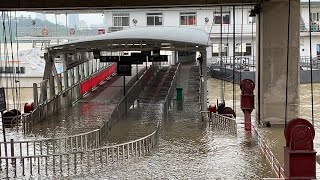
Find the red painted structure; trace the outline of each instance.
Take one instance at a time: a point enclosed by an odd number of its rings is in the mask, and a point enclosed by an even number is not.
[[[80,91],[81,95],[83,95],[90,91],[92,88],[96,87],[96,86],[114,73],[116,72],[116,64],[113,64],[101,72],[94,76],[88,79],[80,84]]]
[[[216,113],[217,111],[216,105],[212,104],[210,104],[208,108],[209,114],[209,118],[213,117],[212,116],[212,113]]]
[[[313,140],[315,136],[315,131],[313,125],[308,121],[304,119],[299,118],[295,118],[289,122],[284,132],[285,137],[286,141],[286,146],[284,146],[284,172],[287,179],[294,179],[305,180],[316,179],[316,152],[313,145]]]
[[[34,109],[34,103],[32,102],[31,104],[27,103],[25,103],[24,108],[24,113],[29,113],[33,111]]]
[[[255,87],[255,83],[250,79],[245,79],[240,82],[241,95],[241,108],[245,116],[244,115],[245,123],[245,130],[251,130],[251,112],[253,111],[254,107],[254,96],[253,92]]]

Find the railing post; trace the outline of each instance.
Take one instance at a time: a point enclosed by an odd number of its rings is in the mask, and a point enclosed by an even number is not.
[[[38,90],[37,83],[33,83],[33,89],[34,103],[35,109],[38,105]]]
[[[12,139],[10,139],[10,144],[11,152],[11,156],[13,159],[14,155],[14,140]],[[12,158],[12,163],[14,163],[14,159],[13,160]]]
[[[55,87],[54,78],[55,77],[51,76],[49,78],[49,87],[50,95],[50,99],[53,99],[55,95]]]

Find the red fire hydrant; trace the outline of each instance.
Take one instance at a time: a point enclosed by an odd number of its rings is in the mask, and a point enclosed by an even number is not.
[[[255,87],[255,83],[250,79],[245,79],[243,80],[242,80],[240,85],[241,93],[241,108],[244,114],[245,124],[245,130],[251,130],[251,112],[253,111],[254,107],[254,96],[253,92]]]
[[[286,146],[284,146],[284,172],[287,179],[294,179],[305,180],[316,179],[316,152],[313,145],[313,140],[315,136],[315,131],[313,125],[308,121],[304,119],[299,118],[295,118],[288,123],[285,129],[284,133],[286,141]]]
[[[208,108],[209,113],[209,117],[211,120],[212,116],[212,113],[216,113],[217,110],[216,105],[212,104],[210,104]]]

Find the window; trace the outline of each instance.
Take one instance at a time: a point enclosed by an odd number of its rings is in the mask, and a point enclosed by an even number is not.
[[[162,13],[147,13],[147,25],[150,26],[162,25]]]
[[[216,57],[223,56],[228,56],[228,44],[221,44],[223,45],[219,44],[213,44],[212,55],[212,56]]]
[[[129,26],[129,14],[127,13],[116,13],[118,14],[113,14],[113,26]]]
[[[312,22],[317,21],[319,21],[320,19],[320,13],[311,13],[311,17],[310,17]]]
[[[251,51],[251,43],[241,43],[243,44],[237,43],[236,46],[235,52],[235,56],[250,56],[252,52]]]
[[[317,46],[317,56],[320,56],[320,44],[317,44],[316,48]]]
[[[249,16],[251,13],[250,14],[251,9],[248,13],[248,18],[248,22],[249,24],[256,23],[256,17],[251,17]]]
[[[214,24],[221,24],[221,13],[222,15],[222,24],[230,24],[230,12],[221,12],[223,13],[219,12],[214,12]]]
[[[12,67],[5,67],[5,73],[13,73],[14,72],[14,68]]]
[[[25,67],[16,67],[16,73],[20,74],[24,74],[25,72]]]
[[[180,25],[196,25],[196,13],[194,12],[188,12],[184,13],[180,13]]]

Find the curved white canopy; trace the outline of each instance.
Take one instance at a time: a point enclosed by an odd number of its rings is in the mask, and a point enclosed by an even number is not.
[[[187,28],[171,27],[148,27],[144,28],[135,28],[101,35],[93,36],[88,37],[82,40],[78,40],[71,42],[59,45],[53,46],[48,49],[51,51],[57,51],[61,50],[63,51],[88,50],[92,49],[111,50],[145,50],[157,48],[164,50],[198,50],[203,49],[211,44],[209,37],[209,34],[202,30],[196,29]]]

